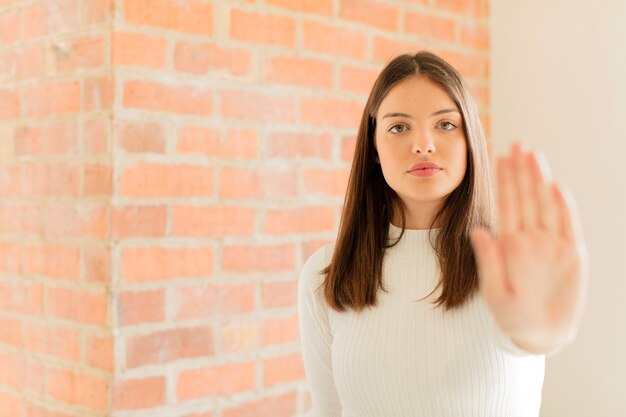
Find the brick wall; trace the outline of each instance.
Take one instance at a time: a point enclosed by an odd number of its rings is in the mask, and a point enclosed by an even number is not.
[[[335,238],[360,114],[373,80],[384,64],[397,53],[429,48],[454,63],[470,83],[488,129],[489,53],[487,0],[433,0],[399,1],[349,0],[0,0],[0,321],[0,417],[154,416],[183,417],[304,416],[311,407],[300,354],[296,309],[296,291],[299,269],[312,251]]]

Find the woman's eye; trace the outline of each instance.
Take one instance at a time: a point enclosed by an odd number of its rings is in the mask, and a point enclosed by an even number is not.
[[[392,126],[388,131],[392,133],[400,133],[405,131],[406,130],[406,126],[399,124],[395,124],[397,125]]]
[[[441,126],[442,130],[448,131],[452,130],[457,127],[456,126],[450,122],[446,121],[440,123],[440,128]]]

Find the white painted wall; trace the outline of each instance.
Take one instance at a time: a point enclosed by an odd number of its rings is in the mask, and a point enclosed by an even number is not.
[[[589,250],[591,265],[591,283],[585,318],[576,341],[558,355],[546,360],[546,374],[541,417],[626,416],[626,232],[626,1],[622,0],[492,0],[492,85],[493,149],[497,155],[507,150],[514,139],[521,139],[532,147],[541,148],[546,155],[555,178],[569,186],[577,201]]]

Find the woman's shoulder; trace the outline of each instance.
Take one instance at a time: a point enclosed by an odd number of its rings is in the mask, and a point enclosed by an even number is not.
[[[332,258],[335,242],[331,242],[322,246],[311,253],[305,262],[301,270],[300,277],[300,285],[306,287],[310,290],[314,290],[321,285],[325,278],[324,274],[322,274],[322,270],[328,266]]]

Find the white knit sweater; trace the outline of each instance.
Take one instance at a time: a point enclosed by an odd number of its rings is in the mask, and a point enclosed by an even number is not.
[[[379,290],[377,307],[357,313],[350,310],[340,313],[329,308],[320,291],[314,291],[324,279],[318,272],[329,264],[335,244],[324,246],[311,255],[303,267],[298,285],[298,307],[300,334],[305,371],[311,393],[314,417],[538,417],[544,374],[545,356],[532,354],[520,349],[499,329],[478,291],[460,310],[446,313],[431,303],[440,293],[440,289],[425,300],[413,302],[429,293],[435,287],[439,269],[434,252],[428,240],[428,230],[407,230],[395,247],[386,250],[383,262],[383,282],[389,294]],[[389,238],[398,237],[401,229],[390,223]],[[433,236],[440,230],[434,229]]]

